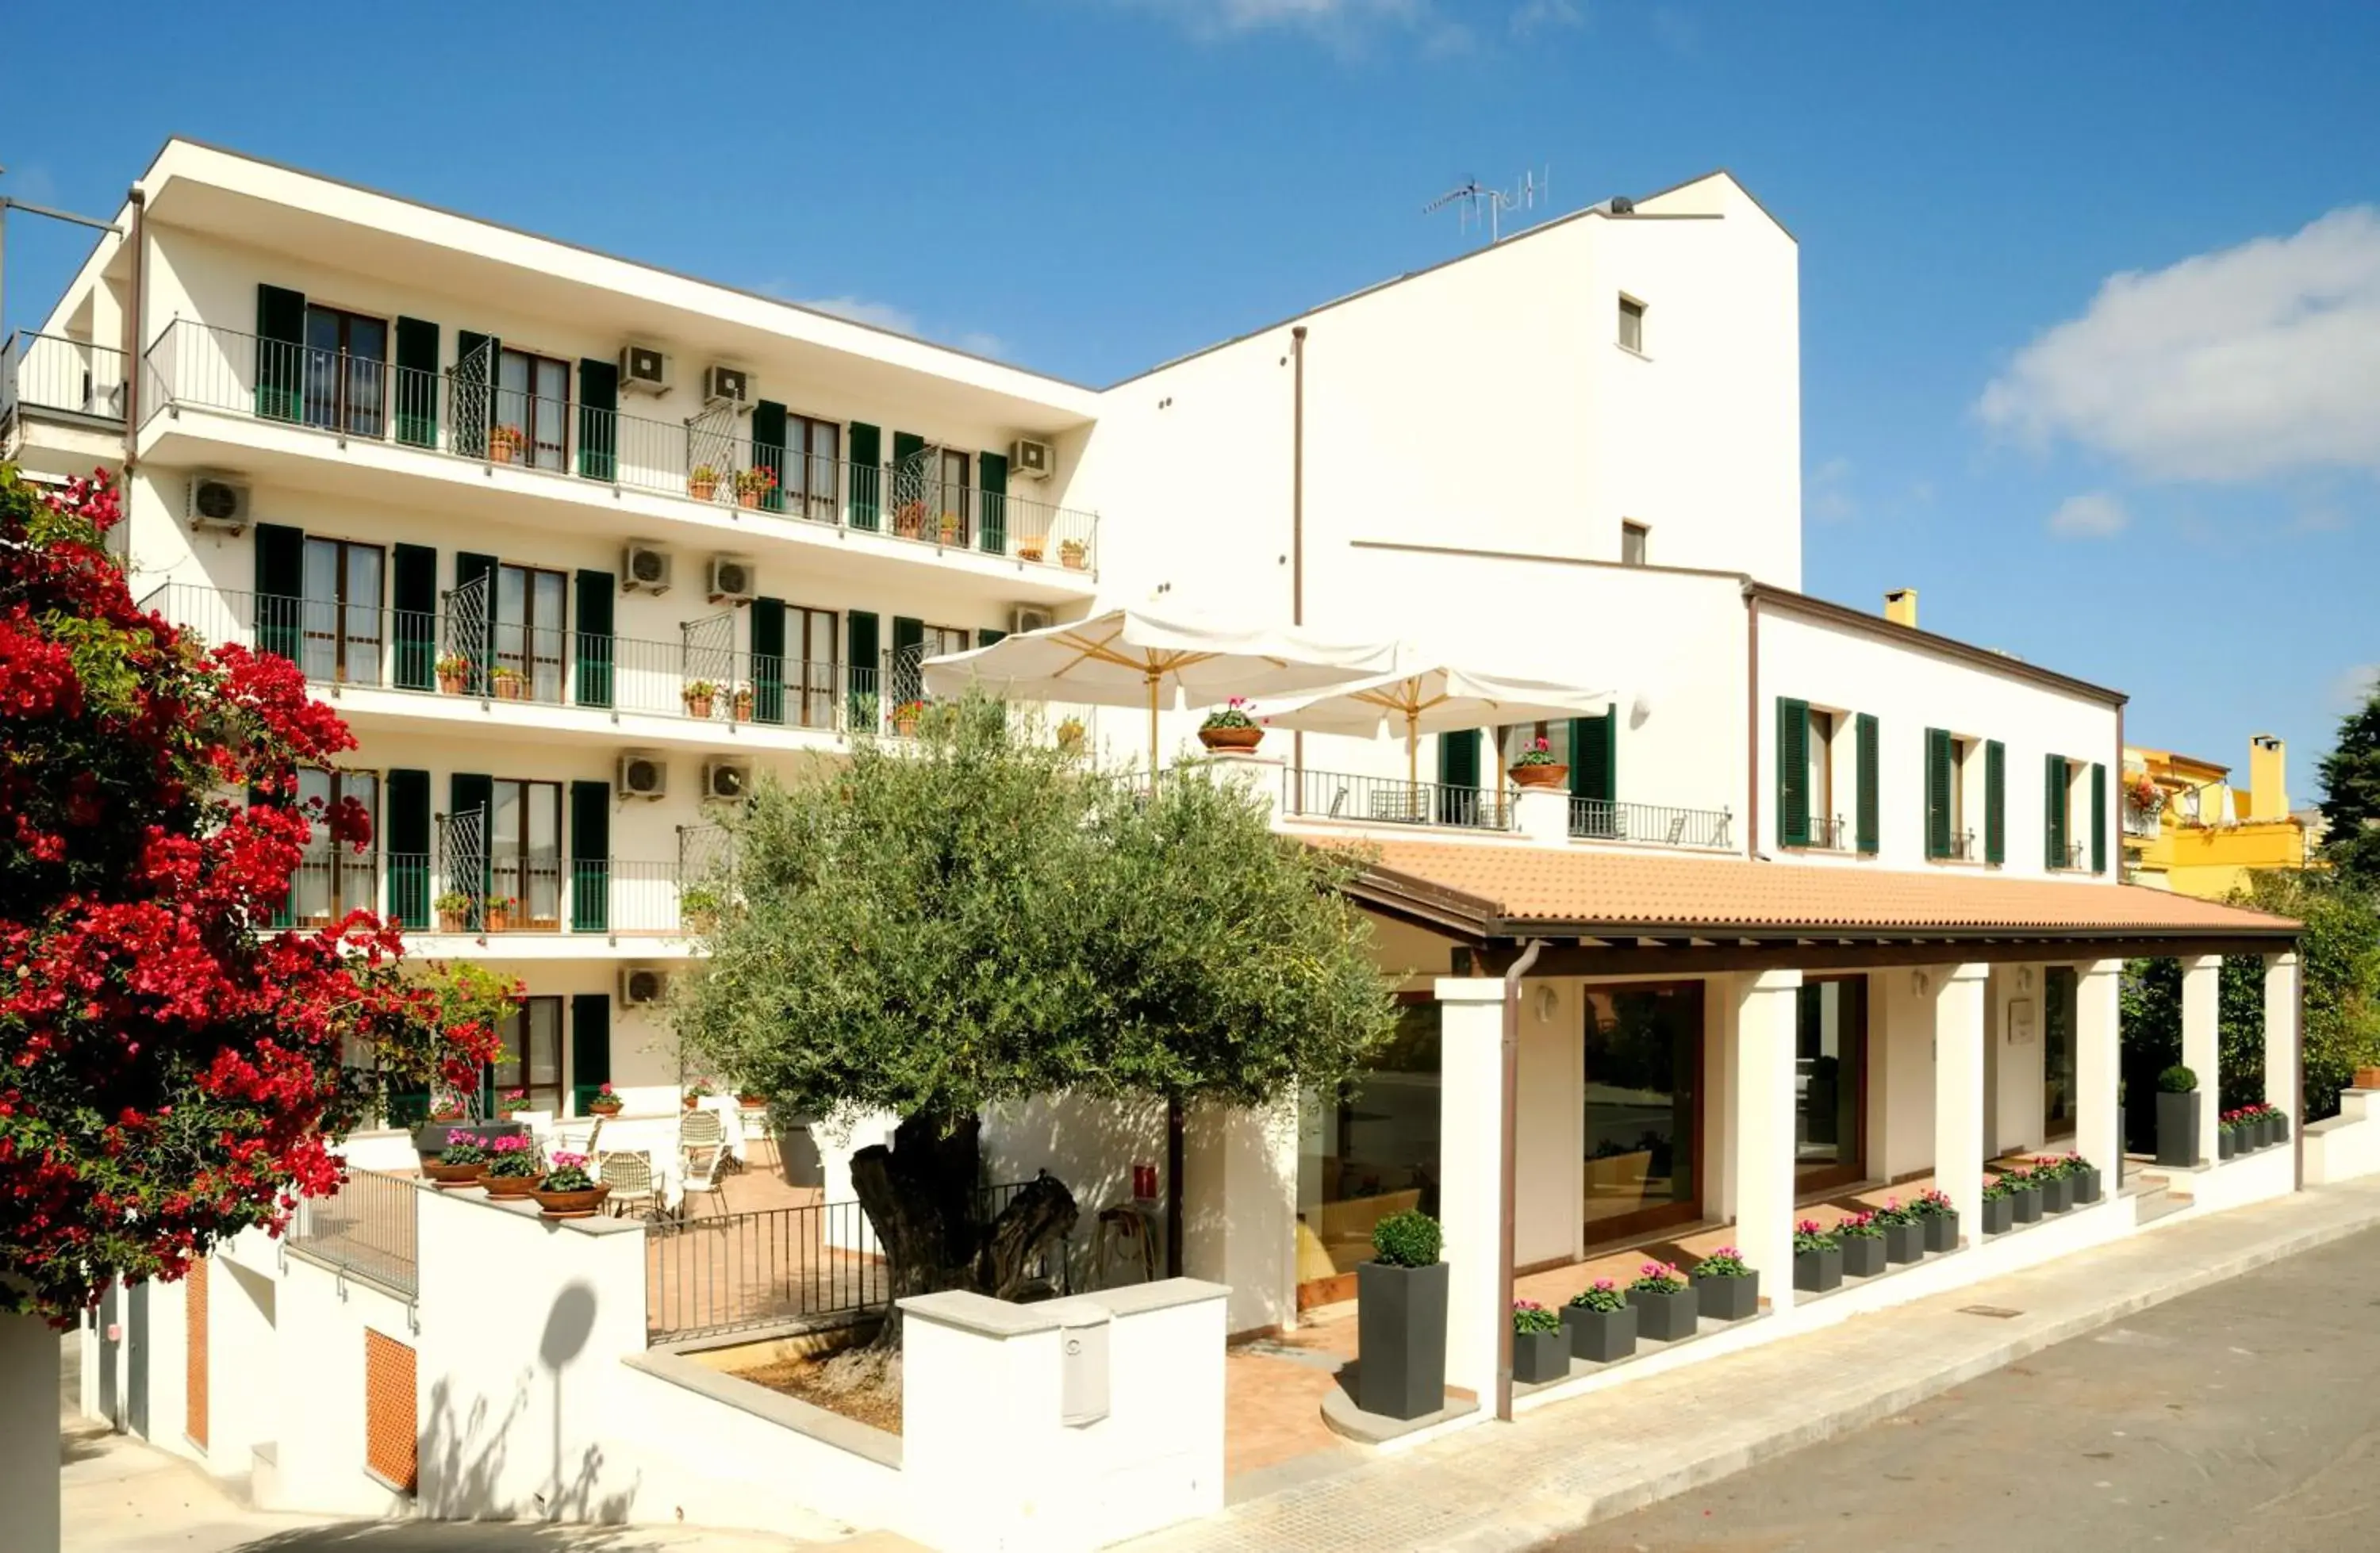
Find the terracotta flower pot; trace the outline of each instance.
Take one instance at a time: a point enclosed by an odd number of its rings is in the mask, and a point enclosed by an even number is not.
[[[508,443],[492,441],[489,446],[489,453],[492,462],[509,464],[514,461],[515,450],[512,444]]]
[[[741,507],[748,509],[758,509],[760,504],[760,493],[757,491],[738,491],[738,503]]]
[[[712,716],[714,698],[710,696],[688,696],[684,699],[689,716],[698,719],[708,720]]]
[[[1566,784],[1569,775],[1569,769],[1565,763],[1516,766],[1511,769],[1512,777],[1516,785],[1527,788],[1557,788]]]
[[[1202,727],[1196,733],[1202,745],[1209,750],[1250,750],[1258,746],[1266,732],[1261,726],[1220,726],[1211,728]]]
[[[484,913],[485,931],[492,933],[502,933],[511,931],[513,925],[513,913],[507,909],[491,906]]]
[[[698,1097],[689,1095],[682,1097],[683,1109],[687,1111],[695,1110],[699,1108],[700,1100]]]
[[[573,1191],[549,1191],[539,1188],[530,1194],[540,1205],[541,1217],[552,1219],[574,1219],[592,1217],[600,1208],[611,1190],[609,1183],[600,1183],[589,1188]]]
[[[2359,1089],[2380,1089],[2380,1066],[2358,1067],[2354,1072],[2352,1086]]]
[[[624,1109],[623,1103],[615,1100],[609,1102],[589,1102],[586,1109],[589,1115],[605,1118],[615,1117],[621,1113]]]
[[[491,1198],[519,1198],[528,1196],[535,1192],[540,1178],[536,1176],[502,1176],[482,1173],[480,1182]]]
[[[516,678],[504,677],[493,680],[494,698],[509,701],[516,701],[523,698],[524,688],[523,682]]]
[[[485,1165],[479,1163],[448,1165],[435,1160],[422,1160],[419,1168],[424,1178],[445,1189],[459,1189],[477,1184]]]
[[[1016,555],[1022,560],[1036,563],[1043,561],[1046,551],[1046,540],[1036,539],[1021,539],[1016,541]]]
[[[438,913],[439,929],[442,933],[457,934],[466,931],[466,917],[464,912],[442,911]]]
[[[691,479],[689,483],[689,492],[693,499],[706,502],[713,500],[717,488],[716,480]]]
[[[465,692],[467,683],[466,676],[459,673],[441,673],[438,676],[438,683],[441,692],[445,695],[457,696]]]
[[[897,736],[905,739],[913,738],[916,734],[917,724],[916,718],[897,719],[894,725]]]
[[[1067,547],[1061,550],[1061,558],[1062,565],[1067,569],[1080,571],[1086,569],[1087,560],[1087,552],[1078,547]]]
[[[732,719],[738,722],[750,722],[754,714],[755,698],[748,695],[738,695],[731,704]]]

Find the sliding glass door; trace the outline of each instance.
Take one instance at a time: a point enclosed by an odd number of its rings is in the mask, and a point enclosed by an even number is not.
[[[1650,1230],[1691,1221],[1700,1216],[1701,1145],[1700,1107],[1703,1091],[1703,991],[1699,982],[1645,987],[1587,988],[1585,995],[1585,1239],[1591,1244],[1637,1235]]]

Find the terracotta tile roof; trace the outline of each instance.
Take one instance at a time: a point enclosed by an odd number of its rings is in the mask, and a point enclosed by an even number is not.
[[[1738,929],[1754,934],[1800,929],[1815,935],[1942,931],[2164,936],[2291,936],[2298,925],[2286,918],[2138,886],[2012,878],[1958,868],[1911,870],[1754,861],[1739,857],[1683,857],[1572,848],[1392,839],[1380,843],[1367,889],[1420,899],[1456,916],[1512,924],[1578,924],[1655,935],[1683,930]]]

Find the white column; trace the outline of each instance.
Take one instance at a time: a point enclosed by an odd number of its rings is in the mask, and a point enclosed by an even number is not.
[[[1184,1268],[1187,1276],[1229,1287],[1226,1318],[1231,1334],[1293,1327],[1295,1320],[1295,1217],[1298,1173],[1298,1098],[1293,1093],[1257,1109],[1198,1104],[1188,1112],[1184,1164]]]
[[[2265,1101],[2289,1115],[2293,1141],[2303,1122],[2301,1083],[2298,1063],[2300,962],[2295,952],[2264,955],[2265,983]]]
[[[2100,1170],[2110,1192],[2118,1179],[2122,1138],[2118,1090],[2120,1078],[2119,1035],[2119,1003],[2122,961],[2101,960],[2077,964],[2076,1066],[2076,1152]]]
[[[2221,1108],[2221,1085],[2218,1019],[2220,956],[2182,957],[2181,961],[2182,1064],[2192,1069],[2199,1084],[2199,1140],[2204,1158],[2217,1158],[2216,1143]]]
[[[37,1317],[0,1315],[0,1506],[6,1506],[10,1547],[31,1553],[57,1553],[60,1544],[60,1478],[61,1438],[58,1388],[60,1336]]]
[[[1803,979],[1799,969],[1754,973],[1737,978],[1734,1081],[1729,1100],[1735,1243],[1745,1261],[1759,1272],[1773,1310],[1780,1313],[1792,1305],[1791,1249],[1795,1188],[1796,999]]]
[[[1502,1108],[1502,978],[1447,978],[1433,984],[1440,1006],[1442,1062],[1439,1207],[1449,1273],[1448,1384],[1473,1391],[1484,1410],[1495,1406],[1500,1329],[1510,1315],[1500,1308],[1500,1228],[1504,1208],[1500,1166]]]
[[[1981,963],[1926,968],[1917,973],[1928,978],[1935,1003],[1935,1176],[1937,1188],[1949,1196],[1961,1219],[1962,1235],[1980,1240],[1985,1140],[1985,1041],[1986,1037],[1985,994],[1988,966]]]
[[[1200,764],[1218,780],[1232,783],[1249,795],[1272,821],[1281,818],[1287,769],[1286,761],[1277,757],[1244,751],[1217,751],[1206,756]]]
[[[1566,845],[1569,840],[1570,794],[1566,788],[1520,787],[1514,797],[1515,828],[1528,840],[1541,844]]]

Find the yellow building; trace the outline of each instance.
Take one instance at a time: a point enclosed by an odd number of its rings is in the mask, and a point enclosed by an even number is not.
[[[2205,899],[2223,899],[2252,870],[2308,868],[2322,840],[2319,812],[2292,813],[2286,792],[2286,745],[2277,736],[2258,734],[2251,738],[2248,785],[2243,789],[2230,783],[2230,768],[2179,753],[2127,746],[2123,751],[2122,831],[2125,870],[2133,881]]]

